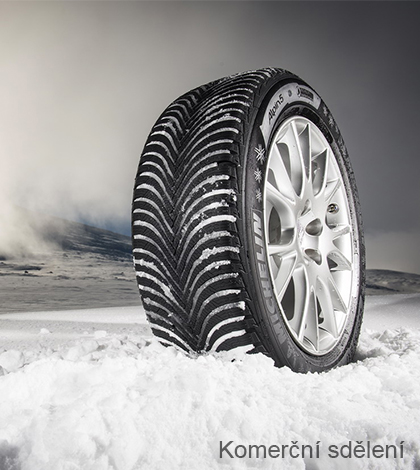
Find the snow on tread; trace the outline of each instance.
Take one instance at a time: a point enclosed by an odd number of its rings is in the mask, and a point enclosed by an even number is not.
[[[133,197],[133,253],[139,288],[152,329],[164,344],[172,344],[187,351],[217,351],[242,346],[252,349],[255,340],[254,321],[246,302],[247,296],[241,276],[240,245],[237,225],[238,147],[241,142],[241,133],[255,95],[266,80],[277,73],[274,68],[261,71],[244,73],[218,80],[186,93],[168,107],[152,129],[140,160]]]

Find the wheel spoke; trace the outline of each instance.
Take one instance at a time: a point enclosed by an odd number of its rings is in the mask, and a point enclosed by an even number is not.
[[[344,313],[346,313],[347,309],[347,306],[344,301],[341,295],[336,283],[331,274],[329,275],[328,282],[329,292],[332,302],[334,309],[340,311]]]
[[[304,322],[302,322],[302,327],[299,333],[299,338],[302,342],[305,337],[311,344],[317,353],[319,349],[319,332],[318,317],[317,304],[314,292],[310,292],[304,314]]]
[[[309,290],[309,286],[307,274],[306,270],[303,264],[301,264],[296,267],[293,274],[294,292],[294,305],[293,316],[290,322],[290,324],[297,334],[302,329],[302,325],[305,319],[304,320],[305,307],[307,307],[308,302]]]
[[[275,256],[273,255],[283,256],[288,254],[294,250],[294,245],[291,243],[287,244],[269,244],[268,246],[268,250],[269,256]]]
[[[296,333],[299,341],[303,342],[304,338],[311,343],[316,352],[318,351],[319,345],[319,336],[318,327],[317,308],[315,296],[311,285],[309,273],[304,265],[300,265],[296,269],[293,275],[295,294],[294,312],[293,317],[290,321],[290,326]]]
[[[305,165],[303,159],[298,135],[295,123],[292,121],[290,125],[287,126],[285,131],[281,138],[277,143],[277,147],[288,170],[289,178],[296,194],[300,195],[304,186]]]
[[[298,153],[305,176],[308,180],[311,173],[311,150],[310,131],[310,127],[308,123],[299,134],[295,121],[293,121],[292,126],[294,137],[297,144],[297,149]]]
[[[315,197],[320,194],[324,194],[325,189],[327,182],[328,163],[329,153],[327,148],[320,153],[313,157],[313,173],[312,177],[313,193]]]
[[[294,203],[294,199],[292,199],[286,193],[283,188],[283,191],[279,191],[270,181],[266,181],[266,192],[267,198],[273,205],[277,207],[284,204],[290,205]]]
[[[341,186],[342,184],[340,179],[336,178],[328,182],[327,183],[325,187],[324,194],[325,200],[327,203],[331,202],[331,201],[333,197]]]
[[[332,239],[335,240],[341,237],[350,233],[351,233],[351,226],[347,224],[342,224],[332,229]]]
[[[335,264],[335,266],[331,268],[331,272],[337,271],[341,271],[352,270],[352,264],[347,258],[340,250],[336,249],[328,254],[328,258]]]
[[[284,148],[282,156],[281,151],[277,144],[273,144],[273,149],[269,172],[268,171],[267,184],[271,185],[270,192],[267,186],[267,193],[268,197],[272,194],[275,200],[285,201],[285,199],[290,202],[294,203],[296,199],[296,193],[286,164],[288,163],[287,157],[288,157],[287,151]]]
[[[285,257],[281,258],[279,267],[274,279],[274,281],[277,293],[277,297],[279,302],[281,301],[294,273],[296,266],[297,260],[297,256],[295,253],[291,253],[290,256]]]
[[[317,288],[316,292],[318,301],[321,308],[321,312],[318,312],[319,319],[319,324],[322,329],[330,333],[334,338],[338,337],[337,323],[332,299],[331,299],[329,287],[324,284],[321,280],[318,280]]]

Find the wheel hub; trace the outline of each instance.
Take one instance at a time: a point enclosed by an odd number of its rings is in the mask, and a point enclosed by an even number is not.
[[[296,229],[297,233],[297,247],[302,258],[302,261],[312,262],[316,262],[317,264],[321,264],[321,255],[319,247],[320,245],[320,239],[323,229],[322,224],[319,218],[316,218],[312,211],[311,211],[301,216],[297,219]]]

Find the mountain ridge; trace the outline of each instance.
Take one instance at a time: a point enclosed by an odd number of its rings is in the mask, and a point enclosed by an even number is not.
[[[0,313],[48,310],[65,310],[101,307],[132,306],[141,305],[131,253],[131,240],[129,236],[91,226],[78,222],[22,211],[21,215],[31,227],[33,236],[38,237],[39,245],[35,245],[35,250],[24,252],[21,248],[15,253],[0,257],[0,276],[1,290]],[[370,269],[367,271],[366,294],[371,295],[403,294],[420,292],[420,275],[390,270]]]
[[[19,207],[14,207],[13,218],[12,222],[19,228],[15,237],[14,244],[8,247],[0,242],[0,259],[21,258],[43,256],[52,252],[68,251],[93,252],[109,257],[124,257],[131,256],[131,237],[119,233],[78,222],[68,220],[54,216],[42,214]]]

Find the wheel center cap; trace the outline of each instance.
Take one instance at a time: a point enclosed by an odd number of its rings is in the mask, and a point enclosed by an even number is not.
[[[297,220],[296,228],[297,230],[297,243],[299,251],[306,262],[314,261],[318,265],[322,263],[322,256],[320,250],[320,240],[323,230],[321,219],[315,217],[313,214],[307,214]]]

